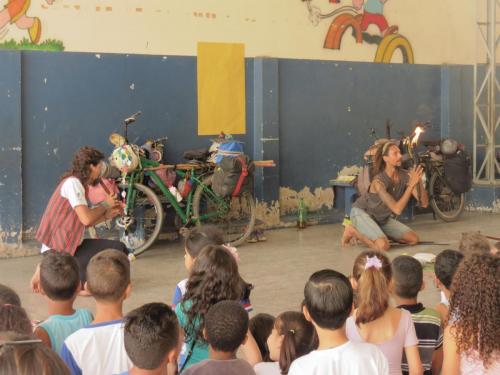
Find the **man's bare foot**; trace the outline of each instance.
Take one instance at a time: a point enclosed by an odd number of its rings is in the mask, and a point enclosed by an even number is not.
[[[341,246],[344,247],[348,246],[352,244],[353,240],[355,241],[356,240],[355,233],[356,235],[356,230],[352,225],[348,224],[347,223],[344,227],[344,232],[341,241]]]

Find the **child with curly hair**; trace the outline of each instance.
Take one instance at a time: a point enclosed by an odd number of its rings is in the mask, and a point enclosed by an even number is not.
[[[209,309],[218,302],[225,300],[239,301],[242,294],[242,285],[237,263],[234,257],[226,247],[217,245],[209,245],[200,252],[192,266],[184,295],[181,303],[177,304],[175,310],[180,323],[185,332],[185,345],[181,357],[181,371],[201,361],[209,358],[208,346],[203,334],[205,319]],[[261,358],[257,344],[249,332],[247,341],[242,347],[247,360],[252,366],[261,361]]]
[[[449,312],[450,320],[444,334],[444,356],[442,373],[448,375],[468,374],[481,375],[500,374],[500,289],[498,288],[500,271],[500,257],[491,254],[475,253],[463,260],[454,276],[451,288],[450,308]]]

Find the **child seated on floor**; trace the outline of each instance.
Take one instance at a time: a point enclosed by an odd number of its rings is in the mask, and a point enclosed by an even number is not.
[[[61,356],[68,366],[73,374],[117,374],[128,370],[133,366],[124,348],[123,315],[123,302],[131,294],[130,267],[128,256],[117,250],[108,249],[100,252],[92,257],[87,268],[87,280],[85,287],[95,299],[96,307],[96,313],[92,324],[75,332],[66,339],[61,350]]]
[[[223,245],[232,253],[238,263],[239,257],[236,248],[230,246],[224,245],[224,241],[223,234],[218,228],[212,225],[204,225],[204,226],[191,229],[183,233],[185,237],[184,244],[184,264],[187,271],[190,272],[196,259],[205,246],[214,245]],[[173,309],[181,301],[186,291],[186,285],[189,278],[185,278],[178,283],[174,292],[172,303]],[[247,311],[247,312],[251,312],[252,308],[249,297],[252,286],[241,279],[240,281],[243,289],[241,302]]]
[[[267,343],[267,340],[271,333],[274,327],[275,317],[269,314],[263,313],[259,313],[250,319],[249,324],[249,329],[257,344],[263,361],[266,362],[271,362],[269,350]]]
[[[449,323],[445,328],[443,349],[444,357],[442,375],[500,375],[500,295],[499,290],[500,258],[496,255],[485,253],[476,253],[465,258],[460,264],[453,278],[450,298]]]
[[[424,287],[422,264],[416,259],[410,256],[402,255],[395,258],[392,263],[392,269],[393,273],[392,284],[393,297],[398,307],[406,310],[411,313],[419,343],[418,346],[420,356],[424,370],[424,375],[439,375],[442,364],[442,331],[440,315],[436,310],[424,307],[422,303],[418,303],[418,294]],[[402,363],[403,375],[409,375],[408,366],[405,356]]]
[[[74,257],[67,253],[53,252],[44,256],[40,265],[40,285],[42,294],[46,297],[49,317],[35,328],[35,334],[47,347],[52,348],[55,352],[60,353],[64,340],[70,335],[76,331],[90,324],[93,319],[92,313],[86,309],[74,309],[73,304],[81,288],[80,278],[78,265]]]
[[[206,315],[205,322],[204,335],[206,340],[209,345],[210,358],[199,363],[191,367],[184,372],[185,375],[255,375],[254,371],[249,363],[236,357],[236,353],[239,347],[245,343],[248,338],[248,332],[249,320],[248,315],[242,306],[236,301],[221,301],[210,307]]]
[[[318,347],[318,340],[313,326],[311,322],[307,321],[302,313],[293,311],[289,311],[281,314],[276,318],[272,331],[267,340],[267,346],[269,349],[271,362],[262,362],[255,365],[254,369],[257,375],[287,375],[293,361],[298,358],[309,353]]]
[[[176,316],[169,306],[162,303],[148,303],[128,313],[124,319],[124,343],[126,351],[134,366],[128,372],[124,372],[120,375],[129,375],[139,374],[143,375],[152,374],[165,374],[168,367],[176,368],[176,361],[182,343],[178,321]]]
[[[346,325],[347,337],[354,342],[366,342],[374,344],[382,351],[388,360],[389,366],[389,375],[401,375],[401,364],[404,352],[406,357],[410,374],[423,374],[423,369],[418,348],[418,341],[411,314],[406,310],[393,307],[389,305],[390,295],[389,287],[392,277],[391,265],[387,257],[383,253],[375,251],[365,251],[356,257],[353,268],[353,283],[357,290],[358,307],[347,320]]]
[[[204,248],[197,257],[192,267],[186,287],[186,292],[181,303],[177,304],[175,310],[180,323],[185,333],[185,343],[181,357],[181,369],[185,369],[209,357],[209,351],[203,332],[207,312],[216,303],[223,300],[229,300],[240,301],[242,290],[241,278],[238,271],[238,266],[234,257],[226,247],[212,245]],[[249,338],[242,347],[247,360],[253,365],[261,360],[259,351],[254,339],[249,333]]]
[[[375,345],[355,342],[348,339],[345,328],[346,320],[351,313],[353,301],[353,291],[348,279],[337,271],[325,269],[314,273],[309,279],[304,289],[304,302],[303,311],[305,318],[313,324],[319,339],[319,345],[318,349],[293,361],[288,374],[293,375],[342,375],[346,374],[353,375],[388,375],[388,363],[383,354]]]
[[[70,375],[70,372],[66,365],[56,353],[48,348],[39,340],[30,335],[22,334],[10,331],[6,332],[0,332],[0,374],[5,375]]]
[[[453,277],[460,263],[464,257],[463,253],[454,250],[448,249],[443,251],[436,256],[434,269],[436,286],[440,289],[440,294],[441,298],[440,302],[435,309],[439,312],[444,327],[447,324],[448,318],[450,291],[450,285],[451,287]]]
[[[31,335],[33,331],[31,322],[25,310],[21,305],[20,299],[17,293],[12,289],[6,285],[0,284],[0,332],[5,331],[11,331],[27,335]]]

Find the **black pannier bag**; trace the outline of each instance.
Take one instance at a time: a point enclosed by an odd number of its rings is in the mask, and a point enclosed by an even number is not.
[[[467,192],[471,189],[472,183],[472,171],[471,158],[465,151],[459,150],[454,155],[446,156],[444,162],[444,173],[445,179],[448,185],[453,192],[459,194]]]
[[[253,180],[254,164],[245,154],[237,157],[224,157],[215,169],[212,181],[212,189],[218,196],[225,197],[231,196],[235,197],[244,192],[253,191]]]

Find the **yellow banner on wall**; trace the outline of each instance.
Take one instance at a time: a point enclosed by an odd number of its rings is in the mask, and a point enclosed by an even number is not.
[[[245,134],[246,127],[245,122],[245,73],[244,44],[222,43],[208,43],[198,42],[197,71],[198,121],[198,135],[213,135],[218,134],[222,131],[228,134]]]

